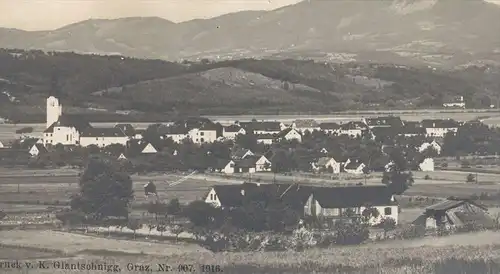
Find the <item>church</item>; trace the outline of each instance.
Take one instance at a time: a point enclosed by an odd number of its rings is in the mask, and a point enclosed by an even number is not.
[[[58,145],[56,144],[83,146],[96,145],[99,147],[104,147],[113,144],[120,144],[125,146],[129,140],[129,136],[119,127],[107,128],[102,128],[92,127],[90,123],[79,116],[63,114],[62,104],[56,96],[52,95],[47,98],[46,115],[46,128],[43,134],[43,143],[45,146]]]

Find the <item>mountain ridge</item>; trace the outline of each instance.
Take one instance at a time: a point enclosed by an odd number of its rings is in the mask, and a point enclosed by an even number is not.
[[[394,0],[390,1],[306,1],[269,11],[246,11],[231,13],[208,19],[196,19],[177,23],[158,17],[132,17],[116,19],[92,19],[68,25],[55,30],[33,32],[0,28],[0,47],[7,48],[38,49],[50,51],[72,51],[84,53],[117,54],[134,57],[173,60],[210,58],[216,60],[242,58],[264,58],[272,56],[283,58],[301,56],[305,58],[343,62],[335,55],[350,54],[355,61],[380,61],[377,52],[390,62],[402,63],[410,65],[453,66],[482,62],[500,65],[500,6],[480,0]]]

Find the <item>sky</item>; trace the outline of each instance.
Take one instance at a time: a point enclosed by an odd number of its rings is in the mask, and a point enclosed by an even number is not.
[[[0,27],[15,28],[27,30],[46,30],[55,29],[76,22],[92,18],[106,18],[111,19],[115,18],[139,16],[158,16],[175,22],[179,22],[199,18],[208,18],[232,12],[247,10],[269,10],[296,3],[301,0],[0,0]],[[500,0],[485,0],[491,2],[495,2],[500,5]],[[338,0],[324,0],[328,1],[340,1]]]
[[[197,18],[208,18],[232,12],[247,10],[269,10],[296,3],[301,0],[0,0],[0,27],[15,28],[27,30],[48,30],[58,28],[68,24],[92,18],[115,18],[139,16],[158,16],[175,22],[179,22]]]

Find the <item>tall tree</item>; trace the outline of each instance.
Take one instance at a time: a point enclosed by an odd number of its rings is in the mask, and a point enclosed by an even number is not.
[[[92,216],[96,219],[101,219],[108,216],[119,216],[128,217],[128,207],[133,197],[132,181],[129,175],[118,170],[117,166],[110,162],[100,158],[95,157],[90,159],[80,179],[79,185],[80,187],[80,193],[72,199],[71,204],[72,209],[81,211]]]

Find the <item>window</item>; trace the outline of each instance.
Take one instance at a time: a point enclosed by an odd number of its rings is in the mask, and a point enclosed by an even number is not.
[[[217,194],[214,194],[214,199],[212,200],[217,200]]]
[[[66,141],[69,141],[69,135],[66,135]]]
[[[204,136],[204,132],[200,132],[200,135],[203,136]]]
[[[384,215],[392,215],[392,208],[391,207],[388,207],[384,208]]]
[[[210,200],[214,200],[214,195],[212,194],[210,194]]]
[[[204,138],[202,138],[199,140],[203,143],[204,142]]]

